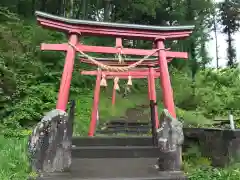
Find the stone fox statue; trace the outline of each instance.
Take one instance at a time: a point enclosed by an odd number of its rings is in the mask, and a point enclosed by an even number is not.
[[[163,170],[167,169],[170,170],[181,170],[182,158],[181,150],[182,152],[181,145],[182,145],[184,140],[183,127],[182,123],[175,118],[173,118],[170,114],[167,109],[164,109],[161,115],[160,120],[160,127],[157,131],[158,145],[160,149],[161,152],[166,153],[166,156],[162,156],[162,157],[158,159],[157,168]]]
[[[28,146],[29,157],[32,170],[39,173],[44,172],[54,172],[58,171],[59,172],[67,170],[71,164],[71,148],[72,144],[73,122],[75,102],[72,102],[69,114],[64,111],[55,109],[47,113],[41,120],[34,129],[29,139]]]

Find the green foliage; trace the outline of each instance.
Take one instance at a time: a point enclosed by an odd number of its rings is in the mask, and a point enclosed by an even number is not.
[[[24,125],[32,125],[34,124],[41,119],[42,115],[42,112],[46,112],[54,108],[56,100],[56,96],[57,94],[54,88],[53,88],[48,84],[41,84],[41,85],[29,87],[26,91],[29,92],[28,96],[22,99],[13,106],[11,105],[5,107],[5,113],[9,115],[4,119],[4,124],[8,124],[9,126]]]
[[[75,118],[74,131],[75,135],[86,135],[88,131],[91,115],[91,110],[93,98],[92,99],[92,94],[86,95],[85,93],[84,96],[80,96],[81,98],[80,100],[80,98],[76,100],[76,109]]]
[[[37,122],[41,118],[43,113],[48,111],[55,106],[60,79],[63,66],[63,54],[56,52],[48,52],[40,53],[37,48],[41,42],[47,41],[50,42],[59,42],[64,40],[63,35],[44,30],[34,25],[30,22],[16,22],[16,16],[11,14],[6,16],[10,19],[11,24],[4,24],[1,28],[0,34],[3,38],[0,42],[0,50],[2,53],[0,57],[1,67],[0,69],[3,76],[1,88],[1,101],[3,105],[0,110],[2,118],[2,123],[11,127],[17,127],[20,125],[28,126]],[[234,115],[239,116],[239,108],[240,96],[238,88],[240,84],[239,75],[239,71],[235,69],[227,69],[216,71],[209,69],[197,73],[194,82],[190,76],[191,72],[186,68],[181,71],[177,69],[171,68],[171,77],[174,93],[176,105],[179,109],[178,114],[181,119],[185,119],[187,125],[192,125],[199,126],[203,124],[209,124],[209,120],[216,116],[227,116],[230,109],[234,111]],[[77,125],[86,131],[90,117],[90,111],[92,99],[92,88],[95,81],[93,77],[85,77],[79,75],[79,69],[87,69],[87,66],[76,63],[76,67],[73,76],[71,92],[71,99],[77,100],[78,104],[77,116],[84,125]],[[110,100],[106,96],[111,96],[111,92],[102,97],[100,104],[101,113],[102,117],[124,115],[123,110],[115,109],[105,104],[111,104]],[[146,81],[134,80],[135,87],[133,93],[137,93],[143,89],[147,90]],[[83,40],[88,44],[94,42],[97,44],[98,39],[87,38]],[[9,41],[11,41],[11,47],[16,47],[12,50],[9,46]],[[130,103],[125,107],[130,107],[134,105]],[[89,93],[83,93],[88,88]],[[161,95],[161,89],[156,94]],[[108,113],[110,108],[112,115]],[[10,30],[14,27],[14,31]],[[157,99],[161,99],[160,95]],[[111,43],[109,38],[109,45]]]
[[[0,37],[2,37],[0,41],[0,51],[2,56],[0,58],[1,65],[0,69],[3,76],[1,76],[1,89],[2,95],[0,99],[1,101],[0,113],[3,118],[1,123],[7,124],[13,127],[20,125],[26,125],[36,123],[41,117],[43,112],[52,108],[56,100],[56,91],[57,77],[53,77],[54,71],[51,75],[46,73],[55,68],[49,67],[49,64],[44,64],[40,58],[39,60],[39,55],[35,47],[47,37],[51,37],[43,30],[35,26],[29,26],[22,21],[18,22],[10,15],[6,16],[11,19],[7,23],[0,27]],[[34,34],[36,33],[42,34],[41,36]],[[52,66],[57,66],[53,64]]]
[[[184,126],[191,127],[203,127],[205,126],[210,127],[212,125],[213,121],[210,119],[206,118],[203,114],[203,113],[195,111],[187,111],[179,108],[178,107],[176,112],[177,114],[177,118],[178,116],[179,120],[183,122]]]
[[[176,105],[183,110],[190,112],[191,111],[198,111],[194,114],[202,113],[205,117],[209,118],[213,118],[216,116],[228,116],[230,110],[232,110],[234,115],[238,117],[240,114],[240,110],[238,105],[240,102],[240,94],[239,90],[240,85],[239,70],[237,69],[226,69],[215,71],[217,70],[208,69],[198,72],[196,76],[195,82],[192,82],[190,77],[186,73],[180,72],[176,70],[172,70],[172,81],[174,92]]]
[[[240,80],[239,71],[238,69],[225,69],[223,70],[216,71],[212,70],[207,70],[209,71],[202,72],[202,76],[199,76],[197,81],[196,90],[196,95],[200,97],[201,97],[202,101],[199,105],[200,105],[199,109],[203,111],[207,115],[215,116],[218,115],[225,115],[226,116],[229,112],[229,110],[233,110],[234,115],[239,116],[240,110],[238,105],[240,101],[240,94],[238,89],[240,84]]]
[[[112,1],[112,8],[107,7],[105,3],[90,1],[69,1],[63,6],[63,1],[42,1],[13,1],[1,0],[0,5],[0,112],[1,119],[0,124],[1,133],[0,140],[0,179],[5,180],[14,179],[23,180],[27,179],[28,169],[26,154],[26,137],[31,131],[27,130],[23,131],[22,127],[30,127],[40,120],[44,113],[54,108],[56,103],[58,89],[64,62],[65,54],[57,52],[40,52],[39,47],[40,43],[45,42],[54,43],[68,41],[63,34],[45,30],[37,26],[35,20],[32,23],[33,13],[36,7],[47,12],[84,19],[105,20],[133,23],[161,25],[172,25],[195,24],[196,28],[191,38],[187,41],[167,42],[167,46],[177,51],[190,51],[190,61],[182,61],[178,59],[171,63],[174,68],[170,69],[171,76],[178,117],[188,126],[208,126],[212,123],[211,119],[215,116],[227,116],[229,110],[233,110],[235,116],[240,116],[240,90],[239,70],[235,69],[226,69],[217,71],[210,69],[197,72],[193,82],[193,74],[206,65],[209,60],[205,46],[208,39],[208,29],[212,24],[212,2],[207,0],[195,0],[193,4],[190,0],[161,1],[153,0],[146,1],[142,0],[136,1],[130,0],[124,1]],[[79,70],[92,68],[80,63],[76,60],[72,83],[70,99],[76,100],[76,109],[74,131],[75,135],[86,135],[89,126],[93,96],[94,77],[79,76]],[[111,86],[101,94],[99,107],[100,121],[103,122],[112,118],[124,116],[126,109],[134,107],[139,104],[148,104],[146,80],[134,80],[134,87],[128,98],[122,98],[121,94],[117,94],[116,107],[111,106]],[[185,169],[192,180],[211,179],[221,180],[226,179],[239,179],[239,169],[234,167],[227,169],[217,169],[209,166],[210,161],[202,157],[194,147],[185,157]],[[80,40],[86,44],[114,46],[113,38],[85,37]],[[131,46],[136,47],[149,48],[152,43],[134,40]],[[163,108],[161,101],[161,91],[158,80],[158,105],[159,113]],[[111,18],[101,17],[102,8],[105,16],[111,15]],[[240,124],[237,120],[236,124],[240,129]],[[199,44],[193,46],[192,42]]]
[[[236,128],[240,129],[240,119],[237,119],[235,122],[235,124]]]
[[[114,119],[113,120],[122,116],[124,117],[125,113],[128,108],[133,108],[146,102],[148,97],[143,94],[133,94],[129,96],[131,98],[122,98],[121,94],[117,92],[116,97],[116,102],[115,106],[112,106],[112,98],[111,100],[112,87],[107,87],[107,89],[102,89],[101,92],[100,100],[99,105],[99,120],[101,124],[112,119]],[[74,131],[75,135],[87,135],[88,130],[90,121],[91,119],[91,111],[93,100],[93,92],[89,93],[83,92],[85,93],[79,93],[78,96],[75,96],[76,100],[76,109],[75,118]],[[85,91],[91,91],[90,90],[90,89],[85,89]],[[139,98],[139,96],[145,97],[146,98]]]
[[[228,180],[235,180],[239,178],[240,172],[239,168],[235,167],[233,168],[229,168],[223,169],[210,167],[206,168],[202,168],[198,167],[196,169],[196,165],[193,165],[193,164],[188,168],[192,170],[188,173],[189,175],[189,179],[192,180]]]
[[[184,163],[184,169],[188,176],[190,180],[234,180],[239,179],[240,173],[240,171],[239,166],[235,165],[222,169],[224,168],[213,168],[211,165],[211,160],[208,159],[203,157],[202,156],[197,146],[193,146],[183,155]]]
[[[12,138],[7,138],[1,135],[0,136],[0,157],[1,161],[0,166],[0,179],[3,180],[16,179],[20,180],[24,180],[28,179],[28,175],[29,169],[28,161],[26,149],[27,139],[26,137],[22,138],[16,138],[10,137]]]

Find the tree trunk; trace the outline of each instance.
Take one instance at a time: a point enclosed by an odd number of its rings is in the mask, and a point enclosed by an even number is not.
[[[111,0],[104,0],[104,21],[109,21],[110,20],[111,8]]]
[[[173,4],[172,0],[168,0],[169,14],[169,25],[172,26],[173,24],[173,20],[171,16],[172,16],[173,8]]]
[[[40,7],[40,11],[41,11],[45,12],[46,10],[47,0],[42,0],[41,3]]]
[[[82,19],[87,19],[87,3],[88,5],[87,1],[88,0],[82,0]]]
[[[17,5],[17,13],[20,14],[21,14],[21,0],[18,0]]]
[[[63,0],[58,0],[57,9],[57,13],[59,16],[63,15],[64,10],[63,9]]]
[[[32,0],[31,7],[31,11],[32,13],[30,14],[34,15],[35,11],[35,7],[36,1],[34,0]]]
[[[228,38],[228,66],[232,67],[230,68],[234,67],[234,63],[235,55],[232,41],[232,37],[229,27],[227,32]]]
[[[215,38],[216,52],[216,64],[218,70],[219,68],[219,60],[218,45],[217,30],[216,20],[216,16],[214,14],[214,30]]]
[[[74,0],[69,0],[70,4],[69,11],[69,15],[68,16],[69,18],[73,18],[74,16]]]

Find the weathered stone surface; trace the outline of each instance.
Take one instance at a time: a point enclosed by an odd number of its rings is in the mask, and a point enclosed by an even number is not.
[[[219,129],[213,128],[184,128],[185,141],[184,145],[185,143],[186,148],[189,148],[190,146],[195,144],[195,145],[199,146],[199,150],[200,150],[202,155],[211,159],[212,165],[216,167],[223,167],[227,166],[231,163],[239,163],[240,161],[240,130]]]
[[[228,150],[229,152],[229,159],[231,163],[240,163],[240,137],[239,137],[235,139],[234,139],[230,142]]]
[[[63,111],[55,109],[47,113],[42,119],[36,126],[33,131],[29,139],[28,146],[29,156],[32,169],[40,173],[47,172],[60,172],[69,169],[71,162],[72,135],[73,131],[73,126],[72,128],[73,121],[73,117],[74,111],[70,109],[70,115]]]
[[[160,121],[160,127],[157,131],[158,139],[158,144],[162,152],[163,151],[175,151],[180,144],[180,147],[183,143],[184,139],[183,130],[183,126],[181,122],[174,118],[169,114],[168,110],[164,109],[163,113],[161,114]]]
[[[183,126],[181,122],[174,118],[169,114],[168,110],[164,109],[163,113],[161,114],[160,121],[160,127],[157,131],[158,141],[158,145],[160,149],[160,153],[163,153],[167,155],[163,156],[160,156],[163,158],[159,158],[158,161],[159,170],[164,171],[176,171],[181,170],[182,160],[182,149],[181,147],[183,143],[184,139],[183,130]]]

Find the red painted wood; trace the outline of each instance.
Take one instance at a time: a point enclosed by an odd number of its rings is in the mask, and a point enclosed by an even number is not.
[[[153,68],[149,68],[149,74],[150,86],[151,96],[151,100],[155,101],[153,102],[156,103],[156,91],[155,80],[155,76],[154,78],[155,73]],[[156,119],[155,124],[156,122],[155,126],[157,130],[159,127],[158,111],[157,106],[155,106],[155,117]]]
[[[117,48],[113,47],[95,46],[90,46],[79,44],[77,46],[81,51],[86,52],[102,53],[107,54],[115,54],[119,52],[119,51]],[[150,50],[138,49],[126,48],[122,48],[122,54],[127,55],[133,55],[146,56],[151,54],[155,52],[157,50],[155,49]],[[187,59],[188,57],[188,53],[184,52],[180,52],[166,51],[166,56],[170,58],[180,58]],[[158,56],[158,53],[156,53],[152,55],[154,56]]]
[[[116,48],[122,48],[122,38],[117,37],[116,40]]]
[[[53,44],[41,43],[40,48],[42,51],[43,51],[47,50],[46,51],[50,50],[59,51],[67,51],[69,45],[67,43],[57,44]]]
[[[119,49],[114,47],[94,46],[84,45],[79,43],[75,46],[79,49],[84,52],[105,53],[103,54],[115,54],[119,52]],[[148,50],[140,49],[126,48],[122,48],[122,54],[127,55],[133,55],[146,56],[151,54],[155,52],[156,50],[157,49]],[[68,45],[66,44],[48,44],[42,43],[41,46],[41,50],[49,50],[64,51],[66,50]],[[166,51],[166,56],[169,58],[178,58],[187,59],[188,57],[188,53],[186,52],[180,52]],[[156,53],[152,55],[154,56],[158,56],[158,53]]]
[[[73,69],[74,67],[75,51],[70,45],[67,49],[64,68],[61,80],[59,93],[58,96],[57,104],[56,108],[65,111],[68,103],[69,93],[72,76]],[[78,40],[78,39],[77,35],[71,35],[69,39],[69,42],[73,44],[77,44]]]
[[[151,84],[149,73],[147,77],[148,83],[148,93],[149,103],[152,99],[151,88],[150,82]]]
[[[158,56],[159,56],[159,60],[160,78],[161,76],[160,81],[162,90],[162,94],[164,106],[175,119],[176,117],[175,107],[174,103],[173,96],[173,91],[171,85],[169,74],[167,61],[166,58],[167,55],[165,51],[159,51]],[[165,49],[164,48],[164,44],[163,40],[160,39],[156,41],[157,48]]]
[[[67,24],[63,22],[58,22],[46,19],[41,17],[37,17],[37,20],[40,25],[47,28],[68,33],[71,32],[75,32],[83,35],[83,36],[87,35],[88,36],[96,36],[94,35],[101,36],[112,36],[116,37],[133,38],[140,39],[153,40],[157,37],[161,37],[167,39],[184,39],[188,37],[192,32],[191,30],[179,31],[178,32],[174,31],[163,31],[149,30],[131,29],[133,30],[128,29],[112,28],[97,26],[77,25],[73,25]]]
[[[93,137],[95,132],[97,121],[97,114],[99,102],[100,94],[100,87],[101,77],[101,73],[100,69],[97,73],[96,82],[94,93],[93,107],[92,108],[91,119],[89,129],[88,136]]]
[[[116,102],[116,89],[115,89],[113,84],[112,95],[112,106],[114,106]]]

